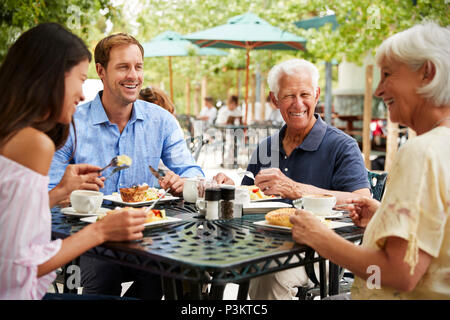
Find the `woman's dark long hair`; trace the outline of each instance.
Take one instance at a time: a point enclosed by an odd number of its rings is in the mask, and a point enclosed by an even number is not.
[[[55,23],[43,23],[23,33],[9,50],[0,68],[0,148],[20,130],[30,126],[48,134],[58,149],[64,144],[68,137],[70,125],[58,124],[63,109],[65,89],[65,73],[81,62],[87,59],[91,61],[92,56],[83,41],[60,25]]]

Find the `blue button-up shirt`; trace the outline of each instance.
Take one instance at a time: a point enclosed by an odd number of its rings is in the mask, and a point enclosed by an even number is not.
[[[313,127],[300,145],[288,156],[283,149],[282,142],[287,127],[285,124],[278,132],[264,140],[260,144],[252,155],[247,170],[252,172],[255,176],[263,168],[278,168],[288,177],[294,181],[315,186],[324,189],[337,191],[350,192],[369,187],[367,171],[358,145],[354,139],[336,128],[328,125],[316,114],[317,119]],[[241,184],[253,185],[255,181],[245,176]]]
[[[150,186],[159,186],[157,179],[152,175],[148,167],[158,168],[160,158],[168,168],[182,177],[204,176],[201,169],[196,163],[188,149],[181,130],[172,114],[157,105],[140,100],[134,102],[130,119],[121,133],[117,125],[110,122],[106,114],[101,101],[102,90],[94,100],[77,107],[74,117],[76,136],[76,149],[74,145],[75,134],[72,126],[67,141],[64,146],[55,153],[49,173],[50,179],[49,189],[54,188],[60,181],[68,164],[81,163],[87,163],[103,167],[110,163],[111,159],[118,155],[128,155],[132,160],[132,164],[129,169],[122,170],[106,179],[104,188],[99,191],[107,195],[117,192],[119,188],[146,183]],[[106,178],[113,169],[108,167],[103,173]]]

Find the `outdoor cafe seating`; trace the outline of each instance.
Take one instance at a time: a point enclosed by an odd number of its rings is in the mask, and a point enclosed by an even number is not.
[[[164,288],[164,296],[166,300],[189,299],[222,299],[226,284],[234,283],[239,285],[237,300],[247,300],[249,281],[258,276],[304,265],[308,275],[316,286],[311,289],[300,288],[298,296],[302,299],[314,298],[318,294],[321,298],[348,290],[352,275],[347,273],[341,268],[315,254],[314,250],[304,245],[295,244],[290,233],[284,230],[265,228],[255,223],[264,219],[264,214],[253,213],[230,219],[207,220],[204,215],[200,215],[196,205],[179,198],[160,204],[157,208],[166,210],[167,216],[180,219],[173,223],[145,228],[143,239],[129,243],[107,243],[89,250],[86,255],[160,274]],[[76,217],[64,215],[59,207],[53,207],[52,212],[52,238],[64,238],[83,228],[87,224]],[[387,174],[367,171],[373,195],[377,199],[381,199]],[[346,239],[357,243],[362,240],[363,229],[350,225],[335,230]],[[67,283],[69,274],[66,267],[60,270],[57,282],[63,284],[63,292],[77,293],[77,288],[68,288]],[[318,280],[311,265],[318,261],[321,272]],[[104,200],[103,207],[114,208],[117,204]],[[334,221],[349,222],[350,218],[346,214]],[[188,282],[190,289],[186,294],[180,281]],[[325,278],[326,263],[328,263],[329,279]],[[203,290],[209,284],[209,290]]]

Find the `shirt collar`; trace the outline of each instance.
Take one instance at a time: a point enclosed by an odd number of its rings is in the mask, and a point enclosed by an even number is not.
[[[311,130],[306,137],[300,146],[296,147],[308,151],[317,151],[325,135],[327,127],[327,124],[321,119],[320,115],[315,113],[316,121]],[[279,152],[282,148],[282,141],[288,125],[284,124],[280,131],[274,134],[272,140],[273,142],[278,141],[278,146],[272,144],[272,150]]]
[[[102,103],[101,99],[103,92],[101,89],[98,93],[92,103],[91,111],[92,123],[93,125],[105,123],[110,123],[109,119],[106,113]],[[130,118],[129,123],[133,123],[137,120],[144,120],[142,109],[142,105],[138,99],[133,104],[132,112]]]

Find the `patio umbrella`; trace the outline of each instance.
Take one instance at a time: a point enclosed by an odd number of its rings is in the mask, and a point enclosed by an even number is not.
[[[324,109],[325,117],[325,121],[329,124],[331,124],[332,116],[332,66],[333,62],[326,61],[326,77],[325,100],[325,111]],[[298,28],[308,29],[313,28],[318,29],[324,25],[328,23],[332,23],[332,30],[335,30],[338,26],[336,16],[334,14],[321,17],[316,17],[309,19],[298,21],[294,23]],[[336,64],[336,62],[333,63]]]
[[[172,67],[172,62],[171,58],[175,56],[186,56],[209,55],[223,56],[229,54],[225,51],[212,48],[201,48],[187,40],[180,34],[173,31],[167,31],[160,34],[148,42],[142,44],[144,51],[144,57],[168,57],[169,65],[170,91],[171,99],[173,102],[173,90]]]
[[[250,50],[258,49],[277,50],[305,50],[306,39],[303,38],[277,28],[271,25],[266,21],[251,13],[245,13],[245,14],[233,17],[228,20],[226,24],[202,31],[186,35],[185,38],[192,41],[202,47],[229,48],[237,48],[246,50],[246,81],[245,104],[245,116],[244,123],[247,124],[248,104],[248,88],[249,78]]]

